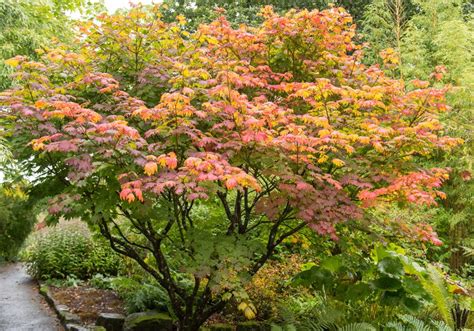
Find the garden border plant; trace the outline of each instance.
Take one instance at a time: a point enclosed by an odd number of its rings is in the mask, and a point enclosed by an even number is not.
[[[103,238],[95,239],[90,231],[84,223],[79,220],[70,220],[68,221],[62,221],[53,227],[47,227],[34,232],[30,236],[26,241],[25,246],[20,253],[20,257],[26,265],[28,273],[35,278],[39,280],[61,280],[66,279],[69,283],[73,284],[89,278],[98,273],[109,275],[117,275],[120,265],[119,255],[114,252]]]

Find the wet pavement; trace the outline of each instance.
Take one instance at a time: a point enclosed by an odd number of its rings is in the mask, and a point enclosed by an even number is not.
[[[62,329],[55,315],[38,292],[38,289],[35,283],[26,273],[24,267],[20,264],[8,264],[0,266],[0,331],[57,331]]]

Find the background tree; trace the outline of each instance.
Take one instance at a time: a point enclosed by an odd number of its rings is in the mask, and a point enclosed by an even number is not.
[[[82,0],[53,0],[49,1],[29,0],[5,0],[0,2],[0,91],[10,87],[12,82],[10,76],[14,70],[8,63],[8,59],[19,54],[35,59],[39,57],[37,50],[44,50],[55,43],[72,41],[73,35],[73,20],[69,15],[74,12],[87,16],[102,8],[101,3]],[[11,150],[11,142],[3,136],[7,128],[0,119],[0,173],[0,256],[9,259],[13,259],[24,240],[31,230],[36,220],[33,211],[34,204],[42,200],[42,195],[31,192],[26,195],[27,185],[22,168],[23,164],[17,160]],[[9,113],[8,109],[4,108],[2,112]]]
[[[404,69],[410,77],[428,77],[437,65],[445,65],[451,80],[458,86],[463,85],[472,80],[472,33],[473,23],[472,16],[465,16],[463,10],[463,0],[448,1],[431,1],[417,0],[413,2],[418,7],[418,12],[412,16],[408,24],[401,51],[401,57],[406,64]],[[459,81],[464,78],[464,82]]]
[[[363,24],[364,37],[369,41],[373,52],[369,50],[369,60],[377,63],[377,52],[388,47],[393,47],[398,54],[395,69],[407,78],[421,78],[452,85],[448,99],[454,110],[443,120],[451,135],[461,137],[465,140],[465,145],[455,153],[441,154],[435,162],[443,162],[448,167],[454,169],[446,187],[448,198],[444,201],[437,217],[434,217],[434,223],[439,223],[442,235],[449,244],[443,252],[448,258],[451,268],[459,271],[470,259],[464,255],[463,245],[471,247],[473,210],[471,201],[473,194],[472,169],[473,147],[472,143],[474,94],[473,96],[474,78],[473,48],[474,22],[467,9],[469,2],[463,1],[425,1],[421,0],[409,1],[372,1],[368,7]],[[393,8],[400,3],[401,12],[410,13],[403,16],[402,24],[398,24]]]
[[[32,217],[27,208],[25,208],[27,204],[27,197],[24,191],[26,185],[12,185],[2,184],[0,187],[0,259],[10,260],[14,259],[23,242],[30,232],[35,221],[35,217]]]
[[[363,40],[369,43],[370,47],[366,50],[368,55],[366,59],[370,63],[377,63],[381,60],[379,56],[380,52],[389,48],[393,48],[400,54],[402,50],[402,40],[405,36],[408,23],[415,12],[416,8],[411,0],[373,0],[365,8],[360,30]],[[399,70],[403,71],[403,66],[398,66]],[[398,73],[402,76],[402,71]]]
[[[77,11],[83,14],[88,15],[97,10],[102,8],[99,2],[82,0],[49,0],[45,1],[35,0],[5,0],[0,3],[0,91],[9,87],[11,82],[9,78],[11,72],[10,67],[4,65],[3,61],[17,55],[24,55],[35,58],[37,49],[51,45],[54,38],[63,42],[72,39],[73,19],[70,18],[70,14]]]
[[[271,5],[277,13],[283,14],[291,9],[306,9],[310,10],[317,9],[326,9],[330,4],[343,7],[351,14],[357,23],[362,17],[365,7],[369,2],[369,0],[358,1],[342,0],[333,1],[327,0],[259,0],[255,1],[243,0],[236,1],[222,0],[213,1],[205,0],[192,1],[186,0],[176,1],[164,0],[165,8],[163,11],[164,20],[170,22],[175,20],[176,16],[183,15],[188,21],[187,28],[194,30],[202,23],[208,23],[215,19],[220,15],[216,10],[221,7],[225,11],[227,19],[235,26],[243,23],[251,25],[256,25],[262,22],[261,18],[258,14],[264,6]]]

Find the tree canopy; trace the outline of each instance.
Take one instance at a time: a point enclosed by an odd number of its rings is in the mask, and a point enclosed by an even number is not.
[[[451,109],[446,103],[446,88],[435,84],[444,75],[441,69],[428,81],[418,79],[407,81],[392,77],[377,66],[364,66],[362,47],[354,42],[355,30],[351,16],[344,9],[333,7],[322,11],[292,10],[282,16],[266,6],[262,11],[262,23],[254,27],[243,25],[236,28],[223,16],[190,34],[183,17],[172,23],[163,22],[159,6],[148,9],[138,5],[125,14],[102,15],[82,26],[77,51],[66,45],[45,51],[37,62],[20,55],[7,61],[14,70],[15,87],[1,94],[2,122],[12,144],[15,157],[26,162],[31,172],[37,174],[37,183],[50,187],[49,213],[55,218],[80,216],[98,229],[116,251],[133,259],[165,288],[181,329],[193,331],[232,300],[243,303],[240,307],[249,318],[255,315],[243,286],[268,260],[285,239],[304,229],[337,241],[341,234],[337,231],[349,222],[355,222],[375,206],[392,203],[436,205],[445,196],[440,187],[448,177],[448,170],[437,167],[423,167],[423,162],[435,153],[451,150],[463,140],[446,136],[440,118]],[[441,245],[429,223],[404,224],[395,222],[378,225],[401,231],[409,240]],[[389,69],[397,64],[397,53],[386,51],[383,64]]]

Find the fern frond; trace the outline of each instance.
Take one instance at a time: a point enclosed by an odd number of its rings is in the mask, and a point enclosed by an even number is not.
[[[427,268],[427,276],[420,277],[421,283],[426,292],[430,295],[434,302],[440,315],[444,321],[451,327],[453,327],[454,323],[451,315],[452,301],[447,291],[445,283],[440,273],[434,266],[428,265]]]
[[[453,330],[449,325],[442,321],[432,321],[432,325],[436,328],[436,331],[453,331]]]
[[[469,256],[474,256],[474,248],[470,247],[466,247],[464,246],[462,247],[464,251],[464,255]]]
[[[353,323],[346,325],[338,329],[340,331],[376,331],[376,328],[370,324],[366,323]]]
[[[391,331],[450,331],[454,331],[449,325],[442,321],[431,321],[431,324],[428,324],[421,320],[411,315],[399,315],[398,317],[403,322],[390,322],[385,326]]]
[[[386,326],[389,330],[398,331],[408,331],[406,327],[402,324],[398,322],[389,322]]]
[[[300,328],[309,331],[323,331],[331,329],[334,329],[334,325],[331,323],[326,322],[322,321],[312,321],[308,320],[301,323]]]
[[[411,315],[400,315],[399,317],[404,323],[409,325],[412,326],[414,331],[432,331],[431,327],[424,322],[417,318]]]

